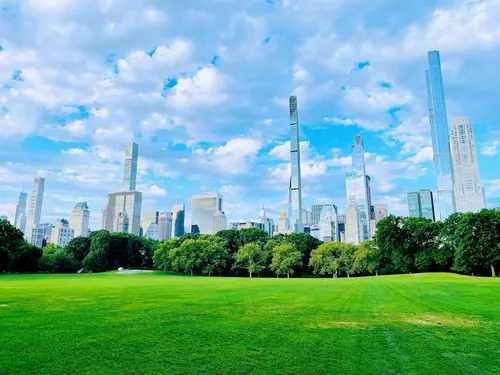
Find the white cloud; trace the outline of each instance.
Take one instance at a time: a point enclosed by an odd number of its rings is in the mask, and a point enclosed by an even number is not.
[[[500,153],[500,142],[497,140],[494,141],[483,145],[480,151],[482,155],[490,156],[494,156]]]
[[[290,141],[286,141],[285,143],[277,145],[269,151],[268,155],[274,159],[285,160],[290,160]],[[301,158],[306,161],[310,156],[311,152],[310,145],[310,141],[301,141],[300,144]]]
[[[409,161],[417,164],[429,161],[433,161],[434,155],[433,148],[429,146],[421,149],[418,152],[415,156],[408,158]]]

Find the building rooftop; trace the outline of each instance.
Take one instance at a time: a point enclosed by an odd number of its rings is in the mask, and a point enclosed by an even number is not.
[[[79,208],[88,210],[89,208],[86,202],[80,202],[76,204],[75,208]]]

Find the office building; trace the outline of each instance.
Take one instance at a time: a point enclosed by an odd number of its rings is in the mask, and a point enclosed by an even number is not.
[[[19,197],[15,212],[14,221],[13,225],[24,233],[26,228],[26,209],[28,194],[23,191],[19,193]]]
[[[173,206],[172,211],[172,233],[171,238],[176,238],[180,237],[184,234],[185,230],[184,231],[185,213],[185,206],[182,204],[178,204]]]
[[[357,245],[363,241],[363,231],[362,222],[360,219],[361,214],[354,200],[348,202],[348,207],[346,212],[345,233],[345,243],[351,243]],[[364,186],[365,179],[362,180]]]
[[[338,217],[337,222],[338,220],[338,229],[337,231],[339,235],[339,241],[343,243],[342,239],[343,237],[345,241],[345,228],[346,214],[339,214]]]
[[[224,212],[222,211],[217,211],[213,216],[213,234],[215,234],[218,232],[222,230],[226,230],[227,228],[227,218]]]
[[[8,221],[8,216],[2,215],[0,216],[0,220],[3,220]]]
[[[290,148],[291,168],[291,172],[289,190],[289,198],[288,217],[292,232],[303,232],[302,209],[301,173],[300,160],[300,144],[299,127],[297,101],[297,96],[290,96],[289,105],[290,103]]]
[[[258,221],[259,225],[259,228],[264,231],[270,236],[274,235],[275,228],[273,219],[267,217],[265,210],[264,205],[262,205]]]
[[[52,230],[51,237],[51,243],[58,246],[65,247],[75,236],[75,230],[70,228],[70,224],[67,220],[63,219],[58,219],[55,224]]]
[[[89,223],[90,213],[89,208],[86,202],[81,202],[76,204],[76,205],[71,212],[70,224],[70,228],[74,230],[74,237],[87,237],[89,234]]]
[[[366,186],[367,198],[368,216],[368,220],[372,220],[373,219],[372,214],[372,209],[371,190],[371,180],[370,176],[366,175]]]
[[[407,194],[409,215],[411,217],[423,217],[433,221],[435,221],[435,215],[433,195],[432,191],[427,189],[428,190],[422,190],[419,192],[411,192]]]
[[[28,242],[36,246],[33,242],[32,234],[33,230],[40,222],[43,202],[45,183],[45,178],[36,177],[33,184],[31,194],[29,198],[28,211],[26,222],[26,226],[25,237]]]
[[[448,124],[445,99],[444,88],[439,51],[429,51],[428,56],[429,69],[426,72],[426,80],[428,96],[429,114],[429,120],[430,124],[434,158],[434,165],[437,183],[437,197],[439,205],[439,217],[443,222],[450,215],[456,211],[454,191],[454,176],[452,164]]]
[[[214,229],[214,221],[213,216],[218,212],[223,211],[223,197],[221,194],[214,192],[192,195],[191,220],[192,233],[211,234],[215,234]]]
[[[135,143],[128,143],[126,146],[124,167],[123,184],[123,190],[127,192],[130,191],[135,191],[136,187],[137,169],[138,163],[139,145]]]
[[[319,225],[319,232],[320,240],[324,242],[335,242],[339,240],[338,229],[338,216],[337,207],[332,204],[324,204],[321,211],[321,215]]]
[[[104,207],[101,211],[100,224],[100,229],[102,230],[106,229],[106,222],[107,206],[107,202]]]
[[[280,212],[279,218],[278,221],[277,232],[285,234],[286,233],[291,233],[290,224],[287,214],[284,212]]]
[[[311,214],[310,223],[308,224],[312,225],[310,226],[319,224],[320,219],[321,215],[321,210],[322,212],[323,205],[312,205],[311,210]]]
[[[158,241],[161,240],[161,235],[159,227],[156,223],[153,222],[149,224],[149,225],[144,231],[144,237],[150,239]]]
[[[375,204],[371,206],[372,208],[372,219],[377,223],[384,218],[388,216],[388,208],[387,204]]]
[[[32,229],[30,237],[31,241],[31,244],[35,246],[40,248],[45,247],[47,243],[51,240],[52,233],[54,228],[54,225],[46,223],[44,224],[38,224]]]
[[[355,136],[353,145],[352,146],[352,165],[351,172],[346,174],[346,185],[347,199],[348,203],[353,202],[357,208],[359,216],[361,231],[361,236],[362,240],[367,240],[370,236],[370,208],[368,205],[368,195],[367,186],[371,180],[367,179],[365,167],[364,152],[364,146],[362,136]]]
[[[164,212],[159,214],[159,218],[158,225],[160,236],[160,240],[168,240],[172,238],[172,230],[173,216],[172,212]]]
[[[302,210],[302,217],[303,225],[309,227],[311,224],[311,217],[312,215],[311,211],[304,208]]]
[[[153,223],[158,225],[159,223],[159,212],[157,211],[152,211],[150,212],[143,212],[142,215],[142,219],[141,226],[143,230],[143,234],[144,232],[145,234],[149,227],[149,225]]]
[[[131,191],[127,192],[112,193],[108,195],[108,199],[106,215],[105,214],[106,224],[105,229],[111,232],[121,232],[133,234],[139,236],[141,229],[142,193],[135,191]]]
[[[454,189],[456,208],[457,212],[477,212],[486,207],[483,191],[481,184],[475,139],[472,127],[468,118],[459,118],[451,122],[450,131],[451,148],[454,176]]]

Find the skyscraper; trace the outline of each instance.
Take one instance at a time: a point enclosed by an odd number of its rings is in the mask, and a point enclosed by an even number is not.
[[[210,234],[214,234],[213,216],[218,212],[223,210],[223,198],[221,194],[214,192],[209,193],[204,193],[192,196],[191,219],[192,233]]]
[[[19,193],[19,197],[15,212],[14,223],[13,225],[24,233],[25,232],[26,222],[26,207],[28,194],[23,191]]]
[[[226,230],[227,228],[227,218],[224,212],[222,211],[217,211],[213,216],[213,233],[215,234],[220,231],[222,230]]]
[[[287,215],[286,212],[280,212],[278,223],[277,231],[280,233],[288,233],[290,230],[290,223]]]
[[[139,145],[135,143],[129,143],[126,145],[125,158],[124,168],[123,183],[123,191],[133,191],[136,189],[137,167],[138,163],[138,159]]]
[[[64,247],[75,237],[75,230],[70,228],[70,224],[67,220],[63,219],[58,219],[55,225],[52,230],[51,235],[51,242],[55,245],[59,246]]]
[[[291,168],[291,173],[289,189],[289,200],[288,217],[290,222],[291,228],[293,232],[303,232],[302,209],[301,173],[300,162],[300,148],[299,125],[298,119],[297,96],[290,96],[290,146]]]
[[[185,210],[185,206],[182,204],[177,204],[179,205],[174,205],[172,209],[172,233],[171,237],[174,238],[181,237],[184,233]]]
[[[370,236],[370,208],[368,205],[368,194],[367,187],[369,183],[366,174],[364,156],[364,144],[361,136],[355,136],[353,145],[352,146],[352,171],[346,175],[346,189],[348,202],[354,202],[358,210],[361,230],[361,240],[367,240]]]
[[[407,194],[408,204],[409,216],[412,217],[421,217],[420,193],[418,192],[411,192]]]
[[[455,181],[454,188],[456,207],[457,212],[478,212],[487,206],[484,203],[483,189],[480,183],[480,177],[475,140],[472,127],[468,118],[459,118],[451,122],[450,133],[452,158]]]
[[[312,205],[311,210],[311,214],[310,225],[315,225],[319,224],[322,208],[323,210],[323,205]]]
[[[368,220],[369,220],[373,219],[372,210],[371,190],[371,180],[370,176],[366,175],[366,186],[367,198],[368,216]]]
[[[324,204],[321,213],[319,224],[319,236],[321,241],[328,242],[333,242],[339,240],[338,229],[338,214],[337,207],[332,204]]]
[[[29,200],[28,211],[26,226],[25,237],[28,242],[33,244],[32,241],[32,231],[40,222],[43,201],[45,182],[45,178],[39,177],[35,177],[31,193]]]
[[[373,210],[373,218],[377,223],[384,218],[388,216],[388,208],[387,204],[374,204],[373,206],[372,204]]]
[[[426,72],[426,80],[428,96],[429,113],[434,159],[434,165],[437,182],[437,190],[440,214],[439,215],[442,222],[450,215],[456,211],[454,191],[454,177],[452,165],[448,125],[444,89],[439,51],[429,51],[428,56],[429,69]]]
[[[410,217],[423,217],[433,221],[435,221],[435,214],[434,205],[433,194],[431,190],[426,189],[419,192],[411,192],[407,194],[408,200],[408,208]]]
[[[172,212],[164,212],[159,214],[158,225],[161,240],[168,240],[172,238],[172,231],[173,233],[172,226],[173,221],[172,218]]]
[[[142,219],[141,224],[143,231],[144,235],[152,223],[159,225],[159,212],[157,211],[153,211],[149,212],[143,212],[142,215]]]
[[[69,224],[70,228],[74,230],[74,237],[87,237],[89,230],[89,221],[90,213],[89,208],[86,202],[80,202],[75,206],[71,212],[71,216]]]
[[[104,207],[101,211],[100,224],[100,229],[102,230],[106,229],[106,224],[107,206],[107,202]]]
[[[137,235],[140,235],[141,223],[142,193],[135,191],[131,191],[127,192],[110,193],[108,197],[107,210],[105,217],[106,221],[105,229],[111,232],[124,232]]]
[[[345,243],[351,243],[357,245],[363,241],[363,229],[361,223],[360,216],[360,212],[355,202],[351,200],[348,204],[345,221]],[[363,179],[363,184],[365,182]]]

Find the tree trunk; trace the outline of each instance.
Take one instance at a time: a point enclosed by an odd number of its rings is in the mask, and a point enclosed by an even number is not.
[[[494,278],[498,277],[496,275],[495,268],[495,267],[492,263],[491,266],[492,277]]]
[[[276,277],[279,278],[279,274],[276,274]]]
[[[191,270],[191,275],[193,275],[193,270]]]
[[[252,273],[249,272],[249,277],[252,278]]]
[[[287,272],[287,278],[290,278],[290,274],[291,273]]]
[[[332,273],[332,278],[335,278],[335,273]]]
[[[378,276],[378,270],[376,270],[376,276]]]
[[[350,275],[347,271],[347,277],[350,278]]]

